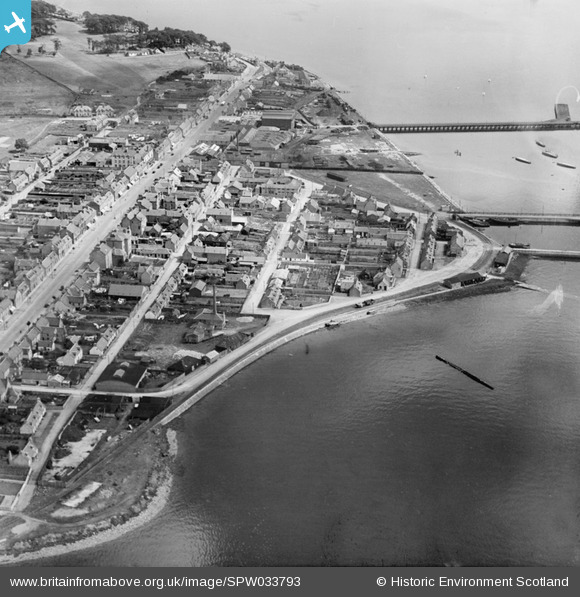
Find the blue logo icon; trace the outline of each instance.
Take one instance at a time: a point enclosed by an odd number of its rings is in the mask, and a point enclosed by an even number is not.
[[[31,0],[0,0],[0,52],[7,46],[25,44],[31,40]]]

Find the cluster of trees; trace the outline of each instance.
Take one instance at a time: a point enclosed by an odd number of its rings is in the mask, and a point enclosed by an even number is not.
[[[159,76],[156,80],[156,84],[163,84],[163,83],[177,79],[180,79],[192,73],[196,72],[196,69],[192,68],[181,68],[183,69],[178,69],[164,75]]]
[[[60,39],[54,38],[52,41],[54,48],[55,55],[62,46],[62,43]],[[47,53],[47,51],[44,44],[38,47],[38,53],[42,55]],[[33,51],[32,48],[28,47],[26,57],[29,57],[33,55]],[[22,53],[22,48],[19,44],[17,47],[17,53],[20,54]]]
[[[170,28],[159,29],[157,28],[150,30],[147,24],[128,17],[116,15],[100,15],[83,12],[85,28],[88,34],[109,34],[104,40],[100,41],[93,40],[88,42],[91,50],[100,53],[109,53],[132,47],[167,48],[184,47],[190,45],[199,45],[207,43],[213,44],[217,42],[209,41],[205,35],[193,31]],[[230,45],[225,41],[218,44],[225,53],[231,51]]]
[[[19,138],[15,140],[14,148],[18,151],[24,151],[28,149],[29,145],[26,139],[22,138]]]
[[[47,35],[51,35],[55,33],[55,24],[52,18],[57,10],[56,6],[42,0],[33,0],[31,4],[31,38],[34,39],[41,36]]]
[[[191,31],[169,28],[165,27],[162,31],[157,28],[147,32],[144,41],[144,45],[148,47],[158,48],[169,47],[182,47],[193,44],[202,44],[208,41],[205,35],[196,33]]]
[[[89,50],[96,53],[107,54],[116,52],[133,47],[135,43],[135,38],[126,34],[120,33],[116,34],[111,34],[105,35],[101,41],[88,37],[87,40]]]
[[[88,12],[83,13],[85,27],[88,33],[93,34],[107,34],[118,33],[124,31],[132,31],[141,34],[145,33],[148,29],[148,25],[144,22],[138,21],[132,18],[118,15],[96,14],[92,14]]]
[[[111,53],[129,49],[144,48],[171,48],[203,43],[207,39],[203,35],[192,32],[166,28],[161,31],[157,29],[140,34],[123,33],[105,34],[102,40],[87,38],[88,49],[96,53]]]

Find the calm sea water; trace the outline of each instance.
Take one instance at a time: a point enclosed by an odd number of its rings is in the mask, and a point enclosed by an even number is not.
[[[531,261],[526,280],[547,290],[543,293],[522,290],[422,306],[325,331],[288,344],[230,380],[180,419],[178,472],[169,507],[152,523],[117,541],[42,563],[64,565],[350,565],[373,564],[410,565],[575,565],[579,564],[580,444],[577,431],[580,420],[580,263]],[[345,97],[375,121],[549,119],[556,96],[570,104],[573,116],[580,118],[573,85],[578,85],[580,45],[575,29],[580,9],[573,1],[461,0],[388,2],[218,0],[192,2],[191,28],[228,41],[236,49],[302,63],[351,94]],[[399,145],[422,153],[419,163],[466,206],[490,209],[579,211],[578,171],[564,171],[540,154],[533,134],[399,136]],[[573,228],[523,227],[490,231],[501,241],[532,242],[535,246],[578,248],[578,231]],[[168,0],[160,7],[146,0],[123,11],[161,26],[186,22],[170,12],[186,4]],[[549,133],[540,138],[566,161],[580,165],[580,148],[575,134]],[[443,354],[495,387],[490,391],[434,359]],[[93,12],[121,12],[118,2],[90,2]],[[560,307],[549,295],[561,284],[565,294]],[[531,158],[530,167],[513,161],[514,154]]]

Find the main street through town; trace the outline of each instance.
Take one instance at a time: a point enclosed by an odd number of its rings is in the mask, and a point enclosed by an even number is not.
[[[304,180],[304,185],[293,210],[279,228],[276,240],[256,281],[244,305],[243,313],[269,315],[269,324],[247,343],[235,351],[160,390],[142,392],[153,396],[180,397],[168,412],[163,422],[167,422],[189,408],[220,383],[263,354],[290,339],[319,328],[331,319],[344,322],[369,315],[366,309],[353,309],[361,298],[333,296],[328,303],[298,310],[274,310],[260,309],[259,304],[271,275],[278,266],[279,256],[287,242],[293,225],[314,189],[314,184]],[[93,247],[113,230],[124,213],[136,203],[138,197],[151,183],[160,170],[167,172],[189,152],[191,145],[197,142],[222,113],[222,106],[217,105],[207,120],[194,129],[174,151],[125,194],[112,211],[102,217],[97,225],[86,234],[79,246],[68,255],[50,279],[46,281],[23,309],[14,315],[17,326],[11,320],[9,331],[13,342],[25,329],[27,321],[33,321],[42,310],[44,303],[73,275],[75,270],[86,261]],[[14,385],[16,389],[65,394],[69,396],[46,438],[34,463],[27,483],[12,510],[22,510],[29,503],[37,479],[49,455],[53,443],[109,363],[115,358],[147,312],[179,264],[179,258],[200,224],[196,222],[177,250],[168,260],[161,275],[118,331],[116,338],[103,359],[99,361],[79,388],[45,388]],[[393,289],[373,293],[374,304],[370,314],[380,312],[420,294],[443,292],[435,287],[446,278],[468,270],[486,266],[495,248],[487,238],[467,227],[463,227],[467,242],[463,256],[440,269],[424,272],[412,268],[408,276]],[[249,65],[242,77],[228,95],[227,103],[241,87],[249,82],[257,69]],[[204,204],[200,220],[204,218],[207,208],[214,204],[224,190],[227,180],[223,180]],[[3,334],[1,347],[10,345]]]
[[[155,396],[174,396],[187,392],[194,392],[222,373],[231,374],[234,364],[253,356],[257,352],[262,354],[270,349],[269,345],[293,332],[305,333],[319,328],[329,321],[346,322],[357,318],[369,316],[368,309],[354,309],[355,305],[361,301],[360,297],[333,296],[328,303],[304,309],[290,310],[254,309],[254,313],[270,316],[270,320],[267,326],[261,330],[248,342],[233,352],[227,354],[216,362],[195,371],[175,384],[170,384],[164,389],[140,393]],[[415,296],[424,296],[421,289],[431,289],[447,278],[472,269],[485,269],[489,264],[491,257],[498,249],[487,238],[466,226],[464,230],[467,240],[464,255],[439,269],[429,271],[411,270],[407,278],[400,280],[397,286],[389,290],[376,292],[371,295],[375,302],[372,308],[370,316],[385,310],[403,301],[413,300]],[[16,389],[40,392],[55,393],[55,389],[21,385],[14,385]],[[59,388],[58,393],[73,395],[84,395],[87,390]],[[433,291],[437,294],[448,291],[442,289]]]
[[[165,286],[179,265],[179,260],[188,244],[201,225],[196,221],[189,232],[185,235],[177,249],[165,263],[161,274],[118,331],[114,341],[103,358],[98,361],[80,387],[68,392],[69,396],[58,416],[53,423],[32,465],[28,481],[22,491],[16,504],[12,504],[12,509],[23,510],[32,498],[36,481],[41,473],[48,457],[52,446],[76,410],[88,394],[105,369],[114,359],[134,332]],[[200,220],[204,219],[207,208],[212,206],[220,197],[228,183],[227,177],[216,186],[202,209]]]
[[[231,376],[263,354],[288,340],[321,328],[327,321],[346,322],[369,315],[366,309],[353,309],[361,298],[355,297],[332,297],[329,303],[299,310],[272,310],[255,308],[262,295],[257,290],[251,311],[270,316],[269,324],[246,344],[215,362],[195,371],[176,384],[170,384],[163,389],[145,393],[154,396],[171,397],[190,394],[173,405],[162,422],[166,423],[183,413]],[[122,347],[143,317],[175,269],[178,256],[185,246],[185,241],[179,250],[169,259],[163,274],[120,331],[106,358],[101,361],[80,388],[71,389],[59,388],[57,392],[70,396],[48,434],[32,467],[30,476],[17,501],[12,504],[12,511],[22,511],[32,498],[36,481],[50,453],[51,446],[76,410],[104,369]],[[413,268],[409,273],[396,287],[386,291],[375,292],[372,296],[376,303],[369,314],[375,314],[412,299],[414,294],[425,296],[446,292],[441,290],[433,290],[433,286],[441,283],[444,279],[469,270],[486,267],[497,248],[485,236],[470,228],[462,226],[467,240],[464,255],[440,269],[424,272]],[[299,214],[292,211],[267,262],[271,274],[277,266],[279,252],[283,246],[282,234],[287,240],[291,224]],[[54,393],[56,389],[21,385],[15,385],[15,389]],[[305,188],[300,201],[302,206],[310,194]],[[264,276],[260,286],[264,289],[268,278]],[[216,196],[222,191],[215,189]]]
[[[87,231],[57,266],[29,296],[24,304],[12,314],[6,326],[0,333],[0,352],[5,352],[22,336],[29,324],[34,322],[42,313],[46,304],[59,293],[59,289],[69,283],[82,264],[88,261],[91,252],[96,245],[107,237],[118,225],[123,216],[136,204],[138,197],[146,191],[160,175],[160,171],[152,169],[119,198],[109,212],[99,217],[92,229]],[[159,162],[162,171],[166,172],[176,165],[205,134],[224,111],[224,106],[216,105],[206,120],[193,129],[170,154]],[[258,68],[249,65],[229,93],[224,101],[229,102],[239,92],[241,87],[248,85]]]
[[[29,299],[25,306],[13,314],[7,328],[3,330],[0,340],[0,352],[5,350],[23,334],[29,321],[34,321],[42,312],[47,301],[74,276],[76,270],[87,260],[94,246],[114,230],[123,216],[136,202],[138,198],[152,183],[158,174],[159,166],[166,172],[176,165],[206,133],[211,126],[223,113],[223,106],[216,105],[206,120],[190,132],[174,150],[151,171],[123,195],[110,212],[99,218],[96,225],[86,233],[78,244],[61,262],[49,278],[45,279]],[[21,511],[28,505],[33,494],[36,482],[50,453],[52,445],[105,368],[114,358],[136,328],[172,275],[186,246],[200,226],[199,222],[195,222],[192,228],[182,240],[177,251],[168,260],[161,275],[118,332],[114,342],[102,360],[98,362],[80,388],[71,393],[51,427],[32,465],[26,482],[16,501],[11,505],[11,509]],[[248,84],[258,69],[249,64],[242,76],[224,99],[225,104],[232,100],[242,87]],[[224,180],[214,188],[202,209],[200,220],[204,219],[207,208],[214,204],[221,195],[229,180]]]

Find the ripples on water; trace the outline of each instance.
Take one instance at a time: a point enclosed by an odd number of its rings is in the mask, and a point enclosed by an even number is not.
[[[57,560],[68,564],[175,565],[358,565],[362,564],[573,565],[578,563],[579,450],[577,432],[580,416],[580,379],[576,365],[580,355],[580,264],[532,261],[528,273],[533,283],[553,291],[564,277],[568,281],[562,307],[536,312],[547,295],[523,290],[413,308],[308,336],[309,354],[305,354],[305,338],[287,345],[236,376],[181,419],[179,473],[169,509],[149,526],[110,545]],[[496,390],[490,391],[433,358],[438,353],[492,384]]]

